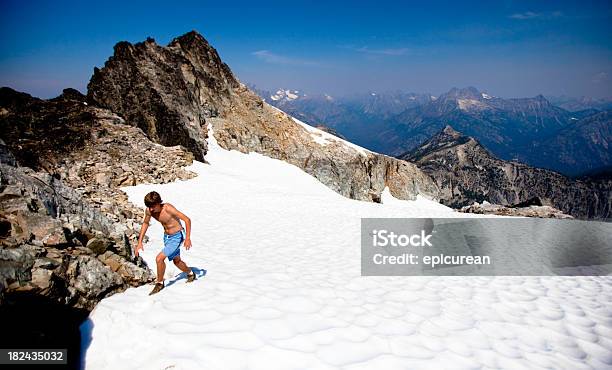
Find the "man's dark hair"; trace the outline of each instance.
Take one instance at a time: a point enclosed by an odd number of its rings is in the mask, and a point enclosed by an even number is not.
[[[162,202],[161,196],[157,193],[157,192],[153,191],[147,194],[144,198],[144,202],[147,207],[150,207],[155,205],[156,204],[161,204]]]

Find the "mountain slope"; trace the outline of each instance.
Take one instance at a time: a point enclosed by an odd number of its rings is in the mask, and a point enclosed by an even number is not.
[[[546,98],[553,104],[559,107],[574,113],[577,112],[587,110],[612,110],[612,99],[609,98],[605,99],[597,99],[584,97],[577,98],[565,96],[551,96]]]
[[[540,143],[534,143],[534,152],[538,154],[532,157],[529,162],[535,165],[548,168],[572,175],[577,175],[612,164],[612,111],[606,111],[591,115],[580,120],[575,121],[561,130],[552,137]]]
[[[571,122],[571,113],[552,105],[541,95],[534,98],[522,99],[503,99],[490,96],[472,87],[463,89],[452,89],[447,93],[442,95],[436,100],[425,105],[410,109],[393,118],[387,122],[387,128],[379,136],[383,152],[398,155],[415,148],[448,124],[467,135],[475,137],[496,155],[504,159],[511,159],[519,153],[529,153],[525,157],[531,158],[529,144],[551,136]]]
[[[305,94],[299,91],[280,89],[274,93],[259,89],[253,90],[272,105],[305,122],[314,126],[322,124],[335,130],[352,142],[375,151],[378,149],[378,143],[375,139],[376,133],[381,127],[384,121],[410,108],[425,104],[433,99],[429,94],[419,94],[396,91],[378,93],[374,92],[357,94],[341,97],[332,97],[326,94]]]
[[[215,133],[208,142],[210,166],[196,163],[190,169],[200,174],[195,179],[161,186],[142,185],[125,189],[132,201],[138,203],[149,190],[156,190],[193,220],[192,248],[181,255],[196,272],[199,279],[189,285],[173,265],[167,269],[167,287],[155,296],[148,296],[151,286],[133,289],[100,302],[82,329],[85,343],[89,343],[85,361],[88,369],[140,368],[145,369],[326,369],[349,368],[379,369],[506,368],[529,368],[536,362],[550,368],[605,367],[610,363],[609,350],[609,293],[612,282],[605,277],[363,277],[360,273],[360,228],[362,217],[467,217],[439,204],[422,199],[402,202],[383,192],[383,204],[352,201],[340,196],[292,165],[254,153],[245,154],[221,149],[214,141]],[[157,222],[150,226],[151,239],[143,253],[146,261],[153,262],[164,231]],[[565,328],[551,331],[551,325]]]
[[[93,102],[112,109],[143,129],[154,140],[167,145],[180,144],[191,150],[198,159],[203,160],[206,153],[206,123],[212,123],[218,142],[225,148],[244,152],[255,151],[271,157],[284,160],[299,167],[342,195],[355,199],[377,201],[386,185],[397,198],[412,199],[418,194],[436,197],[437,189],[433,181],[413,164],[363,150],[339,138],[322,139],[327,133],[301,125],[286,114],[270,106],[236,79],[215,51],[201,35],[193,31],[171,41],[167,47],[157,45],[152,39],[134,45],[124,42],[117,44],[114,55],[106,62],[104,68],[96,71],[88,87],[88,96]]]
[[[454,88],[436,98],[428,95],[398,92],[358,94],[348,97],[333,98],[323,95],[307,95],[299,91],[282,89],[274,93],[257,90],[259,94],[275,106],[311,125],[324,124],[340,133],[349,140],[373,151],[396,156],[414,149],[449,124],[468,135],[474,137],[497,156],[507,160],[519,160],[530,165],[555,170],[570,176],[611,165],[607,143],[611,137],[603,122],[593,125],[592,120],[604,120],[597,109],[589,108],[571,112],[554,105],[541,95],[531,98],[502,99],[477,90],[474,86],[462,89]],[[584,128],[577,128],[588,121]]]
[[[533,167],[517,162],[510,162],[498,159],[489,152],[475,139],[464,135],[447,125],[443,130],[415,150],[404,154],[400,157],[418,164],[421,169],[432,176],[441,190],[442,203],[455,207],[463,206],[482,201],[503,205],[513,205],[537,198],[545,205],[550,205],[576,217],[587,218],[608,218],[612,216],[612,180],[573,180],[553,171]]]

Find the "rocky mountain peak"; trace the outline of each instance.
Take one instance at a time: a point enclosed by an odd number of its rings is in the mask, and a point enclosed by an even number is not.
[[[476,140],[461,133],[453,129],[451,125],[446,125],[443,129],[433,136],[414,151],[410,151],[398,157],[401,159],[412,161],[417,161],[429,155],[429,154],[448,149],[468,143],[475,145],[484,150]]]
[[[482,98],[482,94],[474,87],[467,87],[465,88],[452,88],[450,91],[443,95],[444,98],[449,99],[475,99],[477,100]]]
[[[198,31],[193,30],[185,34],[175,38],[168,44],[168,48],[181,53],[187,57],[193,64],[203,68],[207,72],[220,78],[228,85],[234,88],[238,87],[239,83],[227,65],[223,63],[218,53]]]
[[[177,42],[181,43],[185,42],[187,43],[191,43],[195,42],[210,46],[208,42],[200,33],[195,30],[192,30],[184,34],[173,39],[173,40],[170,44]]]
[[[537,103],[540,107],[544,107],[548,109],[554,106],[541,94],[540,94],[533,98],[533,101],[537,102]]]
[[[51,100],[77,101],[80,102],[86,102],[87,98],[85,95],[84,95],[79,91],[73,88],[66,88],[65,90],[64,88],[62,94]]]
[[[508,99],[506,103],[507,108],[511,109],[529,111],[527,112],[544,111],[543,113],[547,113],[550,111],[559,110],[555,107],[542,95],[540,94],[532,98],[520,98]]]
[[[433,143],[452,143],[456,145],[464,144],[469,141],[473,141],[477,143],[475,139],[469,136],[463,134],[463,133],[456,130],[450,125],[446,125],[442,130],[432,137],[429,141]]]
[[[454,130],[452,126],[448,125],[446,125],[442,131],[441,134],[444,134],[450,136],[454,138],[458,138],[462,136],[462,134],[455,130]]]
[[[168,146],[182,145],[191,151],[197,159],[203,161],[207,150],[206,137],[206,118],[219,116],[228,110],[235,98],[234,89],[239,88],[240,84],[226,64],[222,62],[216,50],[198,32],[192,31],[172,40],[167,47],[158,45],[153,38],[134,44],[124,41],[115,45],[114,55],[109,58],[102,69],[96,68],[88,86],[88,100],[121,115],[130,124],[141,128],[152,141]]]
[[[444,129],[440,131],[415,150],[404,154],[400,158],[416,163],[425,172],[432,176],[441,190],[443,203],[455,207],[461,207],[484,201],[503,206],[523,205],[527,201],[537,198],[543,206],[552,206],[567,214],[581,218],[607,218],[610,214],[610,180],[593,181],[589,180],[573,180],[553,171],[532,167],[517,162],[505,161],[497,158],[483,147],[476,139],[464,135],[447,125]]]

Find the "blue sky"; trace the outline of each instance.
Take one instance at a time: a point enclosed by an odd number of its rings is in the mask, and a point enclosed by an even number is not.
[[[453,1],[351,2],[281,1],[249,2],[197,1],[154,2],[108,1],[92,3],[60,1],[0,1],[0,84],[46,98],[58,95],[64,87],[74,87],[84,92],[94,66],[101,66],[112,53],[113,44],[122,40],[137,42],[150,36],[165,45],[174,37],[194,29],[202,33],[217,50],[241,81],[269,89],[281,87],[339,95],[366,91],[401,90],[439,94],[453,87],[473,86],[501,97],[534,96],[538,94],[601,97],[612,97],[612,3],[608,1]]]

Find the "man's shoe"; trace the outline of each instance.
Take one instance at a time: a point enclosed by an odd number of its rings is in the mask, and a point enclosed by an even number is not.
[[[162,283],[156,283],[154,288],[153,289],[149,294],[150,295],[156,294],[164,288],[164,284]]]
[[[188,283],[192,282],[196,280],[196,276],[194,272],[192,271],[189,275],[188,273],[187,282]]]

